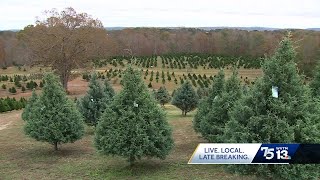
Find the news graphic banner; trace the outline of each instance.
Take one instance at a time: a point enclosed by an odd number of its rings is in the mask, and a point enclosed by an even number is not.
[[[320,163],[320,144],[272,144],[252,143],[248,144],[242,143],[235,144],[231,143],[226,144],[220,143],[200,143],[194,152],[188,163],[189,164],[316,164]]]

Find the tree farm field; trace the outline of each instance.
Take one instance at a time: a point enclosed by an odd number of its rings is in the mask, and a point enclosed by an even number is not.
[[[63,144],[58,152],[53,151],[52,146],[47,143],[39,142],[25,136],[23,132],[23,121],[20,116],[23,111],[13,111],[0,114],[0,126],[7,123],[11,123],[5,129],[0,130],[0,179],[254,179],[253,177],[239,176],[229,174],[224,171],[222,165],[188,165],[187,163],[198,143],[205,142],[200,136],[195,133],[192,127],[192,120],[195,112],[190,113],[185,117],[181,117],[181,111],[172,105],[164,105],[166,110],[169,123],[173,130],[173,136],[175,143],[175,147],[165,160],[151,159],[146,158],[136,162],[134,166],[130,167],[125,159],[100,155],[95,150],[92,140],[94,135],[92,128],[87,127],[84,138],[74,143]]]
[[[36,141],[26,136],[23,131],[24,122],[21,118],[22,110],[15,110],[0,114],[0,179],[253,179],[255,177],[239,176],[225,172],[223,166],[219,165],[188,165],[188,160],[199,143],[206,142],[200,135],[195,133],[192,123],[196,110],[189,113],[185,117],[181,116],[181,111],[169,103],[164,106],[169,124],[173,131],[174,147],[165,160],[143,158],[142,160],[136,162],[132,168],[124,158],[100,155],[93,146],[94,130],[92,127],[86,126],[84,138],[73,143],[68,143],[61,146],[59,151],[54,151],[51,144]],[[138,66],[134,67],[141,70],[141,77],[147,86],[150,81],[151,71],[155,73],[164,71],[165,75],[175,73],[175,77],[179,80],[177,84],[172,80],[162,83],[160,78],[158,82],[154,79],[152,82],[152,87],[148,90],[158,89],[162,86],[166,87],[170,93],[181,85],[179,79],[189,73],[199,75],[213,76],[217,74],[220,69],[205,69],[201,68],[188,70],[182,69],[162,68],[158,60],[159,67],[145,68]],[[75,75],[68,83],[69,98],[82,97],[88,89],[88,82],[81,77],[84,73],[100,72],[103,76],[111,69],[120,69],[124,71],[125,67],[115,67],[111,65],[107,65],[93,69],[77,69],[73,71]],[[0,71],[0,75],[4,75],[13,76],[18,74],[27,76],[33,73],[39,73],[40,67],[27,68],[26,72],[16,67],[8,67],[8,69]],[[18,87],[15,95],[7,91],[8,87],[14,86],[14,82],[0,82],[0,85],[4,83],[7,85],[7,90],[0,89],[0,97],[4,98],[8,96],[18,98],[23,97],[27,98],[31,96],[31,90],[27,90],[23,93]],[[249,69],[239,68],[239,75],[244,79],[248,79],[252,81],[263,74],[260,69]],[[115,91],[119,92],[122,88],[120,84],[121,76],[110,77],[110,82]],[[231,68],[225,68],[226,78],[232,74]],[[39,94],[42,90],[38,87],[36,91]],[[145,76],[147,70],[150,72]],[[34,80],[39,83],[41,80]]]
[[[179,78],[183,78],[183,75],[192,74],[201,75],[201,76],[205,75],[208,77],[217,75],[220,69],[204,69],[200,68],[196,69],[182,69],[162,68],[161,66],[148,68],[137,66],[133,66],[136,68],[141,70],[141,76],[147,86],[150,81],[151,71],[160,73],[160,76],[162,71],[167,75],[168,71],[171,76],[173,71],[178,82],[176,85],[173,79],[169,82],[166,78],[166,82],[163,84],[160,77],[158,82],[153,77],[152,85],[152,89],[158,89],[162,86],[165,86],[168,91],[172,93],[174,89],[178,88],[180,84]],[[79,97],[84,95],[87,90],[88,86],[88,82],[84,80],[81,76],[81,74],[87,73],[89,74],[93,72],[99,72],[102,74],[106,74],[106,71],[115,70],[113,69],[125,70],[125,67],[115,67],[111,65],[106,66],[93,69],[77,69],[73,70],[74,78],[68,82],[68,89],[70,97]],[[23,76],[24,75],[29,76],[35,73],[41,73],[51,71],[50,68],[36,67],[26,67],[26,71],[21,70],[17,67],[9,67],[5,70],[0,69],[0,75],[6,75],[10,76],[19,75]],[[238,74],[244,84],[247,79],[250,82],[252,82],[258,77],[262,76],[262,69],[254,69],[238,68]],[[14,94],[8,92],[8,88],[14,86],[14,83],[9,81],[5,82],[1,81],[0,86],[5,83],[7,87],[5,90],[0,87],[0,97],[13,97],[18,98],[23,97],[27,97],[31,96],[31,89],[24,92],[21,92],[21,89],[17,89],[18,93]],[[119,76],[110,78],[110,82],[115,90],[118,91],[121,89],[120,81],[121,79]],[[229,67],[224,69],[225,74],[227,78],[231,76],[233,68]],[[149,73],[146,77],[145,73],[148,69]],[[36,89],[37,92],[41,92],[41,89]],[[39,80],[35,80],[35,81],[39,83]],[[196,89],[200,86],[196,86],[195,89]],[[157,63],[160,64],[160,62]]]

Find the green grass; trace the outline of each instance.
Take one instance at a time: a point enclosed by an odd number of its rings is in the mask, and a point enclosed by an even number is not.
[[[253,177],[238,176],[226,173],[221,165],[188,165],[187,163],[198,143],[205,142],[202,138],[193,131],[192,124],[192,118],[196,112],[190,112],[185,118],[180,115],[180,110],[168,104],[165,108],[167,112],[169,122],[173,129],[173,134],[175,142],[175,146],[168,157],[164,160],[145,158],[139,161],[132,167],[121,157],[103,156],[98,154],[94,148],[92,142],[94,133],[92,128],[86,128],[87,133],[84,138],[74,143],[68,144],[63,144],[58,152],[54,152],[53,147],[46,143],[38,142],[25,136],[23,132],[23,122],[20,117],[21,111],[15,111],[4,114],[13,121],[8,128],[1,130],[0,143],[0,180],[13,179],[249,179],[253,179]]]

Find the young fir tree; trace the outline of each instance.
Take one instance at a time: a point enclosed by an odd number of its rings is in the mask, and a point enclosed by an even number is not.
[[[113,97],[114,93],[113,89],[107,81],[105,81],[105,87],[103,88],[97,78],[97,74],[93,74],[89,82],[89,89],[84,97],[79,100],[77,104],[78,107],[84,118],[86,124],[90,126],[96,126],[98,123],[98,121],[105,109],[108,104],[109,104]]]
[[[273,56],[265,61],[262,67],[264,74],[262,78],[257,81],[247,95],[236,103],[230,114],[230,121],[226,124],[225,135],[226,142],[239,143],[310,143],[320,143],[319,126],[319,103],[315,103],[311,102],[310,92],[303,84],[302,79],[296,71],[296,67],[294,61],[296,54],[290,39],[290,34],[281,41],[277,50]],[[237,173],[254,175],[270,179],[319,179],[319,166],[313,165],[259,165],[255,166],[245,165],[241,166],[229,165],[228,169]],[[278,87],[278,97],[272,94],[272,86]]]
[[[225,88],[225,75],[223,70],[221,69],[218,74],[218,75],[214,77],[212,87],[209,92],[209,93],[208,97],[205,97],[200,101],[198,110],[193,120],[193,126],[196,132],[200,132],[200,126],[201,122],[206,115],[211,111],[213,104],[214,99],[218,96],[221,95]]]
[[[115,92],[108,80],[105,80],[104,83],[104,88],[105,100],[107,104],[110,104],[113,99],[115,95]]]
[[[32,113],[32,111],[35,107],[35,105],[39,98],[38,97],[35,91],[36,90],[33,90],[32,95],[29,99],[27,104],[24,110],[23,111],[21,116],[24,121],[28,120],[29,118],[30,120],[30,113]]]
[[[10,111],[10,107],[7,102],[7,101],[1,98],[0,99],[0,112],[5,112]]]
[[[164,86],[163,86],[159,88],[155,95],[155,98],[158,100],[162,107],[167,103],[170,102],[171,98],[171,95],[170,97],[169,93]]]
[[[106,155],[117,155],[127,158],[131,165],[137,160],[145,156],[148,157],[157,157],[163,159],[166,157],[173,146],[173,142],[171,129],[166,119],[164,111],[158,106],[155,100],[148,91],[148,90],[141,78],[141,74],[130,67],[126,71],[122,82],[123,84],[123,88],[121,92],[115,96],[110,106],[107,107],[98,124],[95,135],[95,145],[99,152]]]
[[[192,87],[191,83],[188,81],[185,82],[185,83],[181,85],[174,94],[172,102],[172,104],[182,110],[182,115],[185,116],[186,116],[187,113],[193,110],[197,107],[198,103],[198,97],[195,91]]]
[[[224,137],[225,125],[229,120],[229,112],[233,107],[235,103],[242,95],[242,88],[240,84],[240,81],[237,76],[237,73],[234,69],[232,76],[226,81],[224,91],[217,95],[211,102],[211,106],[205,114],[202,113],[203,116],[197,118],[201,118],[199,127],[199,131],[205,139],[206,139],[210,142],[220,142],[218,143],[224,142]]]
[[[79,139],[83,136],[84,132],[84,128],[82,116],[77,109],[72,101],[68,99],[65,91],[60,82],[59,78],[52,74],[47,74],[44,78],[46,82],[44,86],[43,91],[38,100],[34,102],[30,111],[25,112],[27,118],[25,119],[26,123],[24,129],[26,134],[31,137],[39,141],[47,142],[53,145],[55,150],[58,150],[58,144],[65,143],[73,142]]]

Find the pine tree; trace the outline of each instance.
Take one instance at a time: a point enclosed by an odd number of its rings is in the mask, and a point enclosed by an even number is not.
[[[31,115],[29,115],[33,112],[31,111],[37,107],[34,106],[38,103],[37,102],[39,99],[35,91],[36,90],[33,90],[32,95],[29,99],[27,104],[25,108],[22,113],[21,118],[25,121],[29,119],[30,119]]]
[[[95,135],[95,145],[99,152],[106,155],[117,155],[128,159],[131,165],[137,160],[145,156],[150,157],[155,157],[163,159],[166,157],[173,146],[173,142],[171,129],[166,119],[164,111],[158,106],[154,98],[150,94],[141,78],[140,73],[129,67],[126,71],[123,80],[123,90],[114,97],[114,101],[107,107],[98,124]]]
[[[159,88],[155,95],[157,95],[154,97],[158,100],[162,107],[167,103],[170,102],[171,98],[171,95],[170,97],[169,93],[164,86],[163,86]]]
[[[7,101],[1,98],[0,99],[0,112],[5,112],[10,111],[10,107],[7,103]]]
[[[195,91],[192,87],[191,83],[188,81],[185,82],[185,83],[181,85],[182,86],[178,88],[173,97],[172,104],[182,110],[182,115],[185,116],[186,116],[187,112],[189,112],[193,110],[197,107],[198,103],[198,97]]]
[[[11,87],[10,89],[9,87],[9,92],[10,92],[14,94],[17,92],[15,87]]]
[[[224,142],[224,137],[225,125],[229,120],[229,116],[228,112],[232,109],[235,103],[242,95],[242,89],[240,84],[240,80],[237,77],[237,73],[234,69],[232,76],[226,81],[224,91],[217,95],[212,101],[210,100],[211,104],[210,108],[206,109],[209,110],[203,114],[201,118],[199,126],[199,131],[205,139],[206,139],[210,142],[214,142],[219,143]]]
[[[281,41],[277,50],[273,56],[264,62],[262,69],[264,73],[263,77],[257,81],[247,95],[236,103],[230,114],[230,121],[226,124],[225,137],[229,142],[236,143],[251,143],[255,142],[268,143],[320,143],[319,115],[320,109],[319,103],[313,102],[312,103],[309,90],[303,84],[302,79],[296,71],[296,67],[294,62],[296,54],[289,35]],[[255,175],[271,179],[318,179],[320,175],[319,167],[315,165],[270,165],[248,166],[250,165],[238,166],[230,165],[227,169],[238,173]],[[278,87],[278,98],[272,95],[271,86]]]
[[[11,111],[14,110],[15,106],[11,98],[8,97],[5,99],[4,100],[8,106],[9,107],[7,111]]]
[[[83,136],[84,132],[83,118],[79,112],[76,108],[73,102],[67,98],[67,94],[61,84],[59,78],[52,74],[47,74],[44,78],[46,82],[44,86],[43,91],[38,101],[35,101],[35,103],[30,111],[31,112],[26,112],[28,119],[25,119],[26,123],[24,129],[26,134],[31,137],[39,141],[47,142],[53,145],[55,150],[58,150],[58,144],[65,143],[73,142],[79,139]]]
[[[115,95],[115,92],[108,80],[105,80],[104,82],[104,86],[105,102],[108,106],[109,105],[113,99]]]
[[[211,111],[213,104],[213,103],[216,98],[216,97],[220,96],[225,89],[225,75],[223,70],[221,69],[218,74],[218,75],[214,77],[212,87],[209,91],[209,93],[208,97],[205,97],[200,101],[198,110],[193,120],[193,126],[196,132],[200,132],[200,126],[201,122],[206,115]]]
[[[78,107],[84,118],[86,124],[90,126],[96,126],[98,123],[98,121],[105,109],[109,102],[113,95],[111,95],[113,91],[109,93],[111,87],[109,83],[105,82],[106,89],[106,93],[104,90],[97,78],[97,74],[93,74],[89,82],[89,89],[84,97],[79,100],[77,104]],[[108,98],[106,94],[107,92],[108,94]]]

